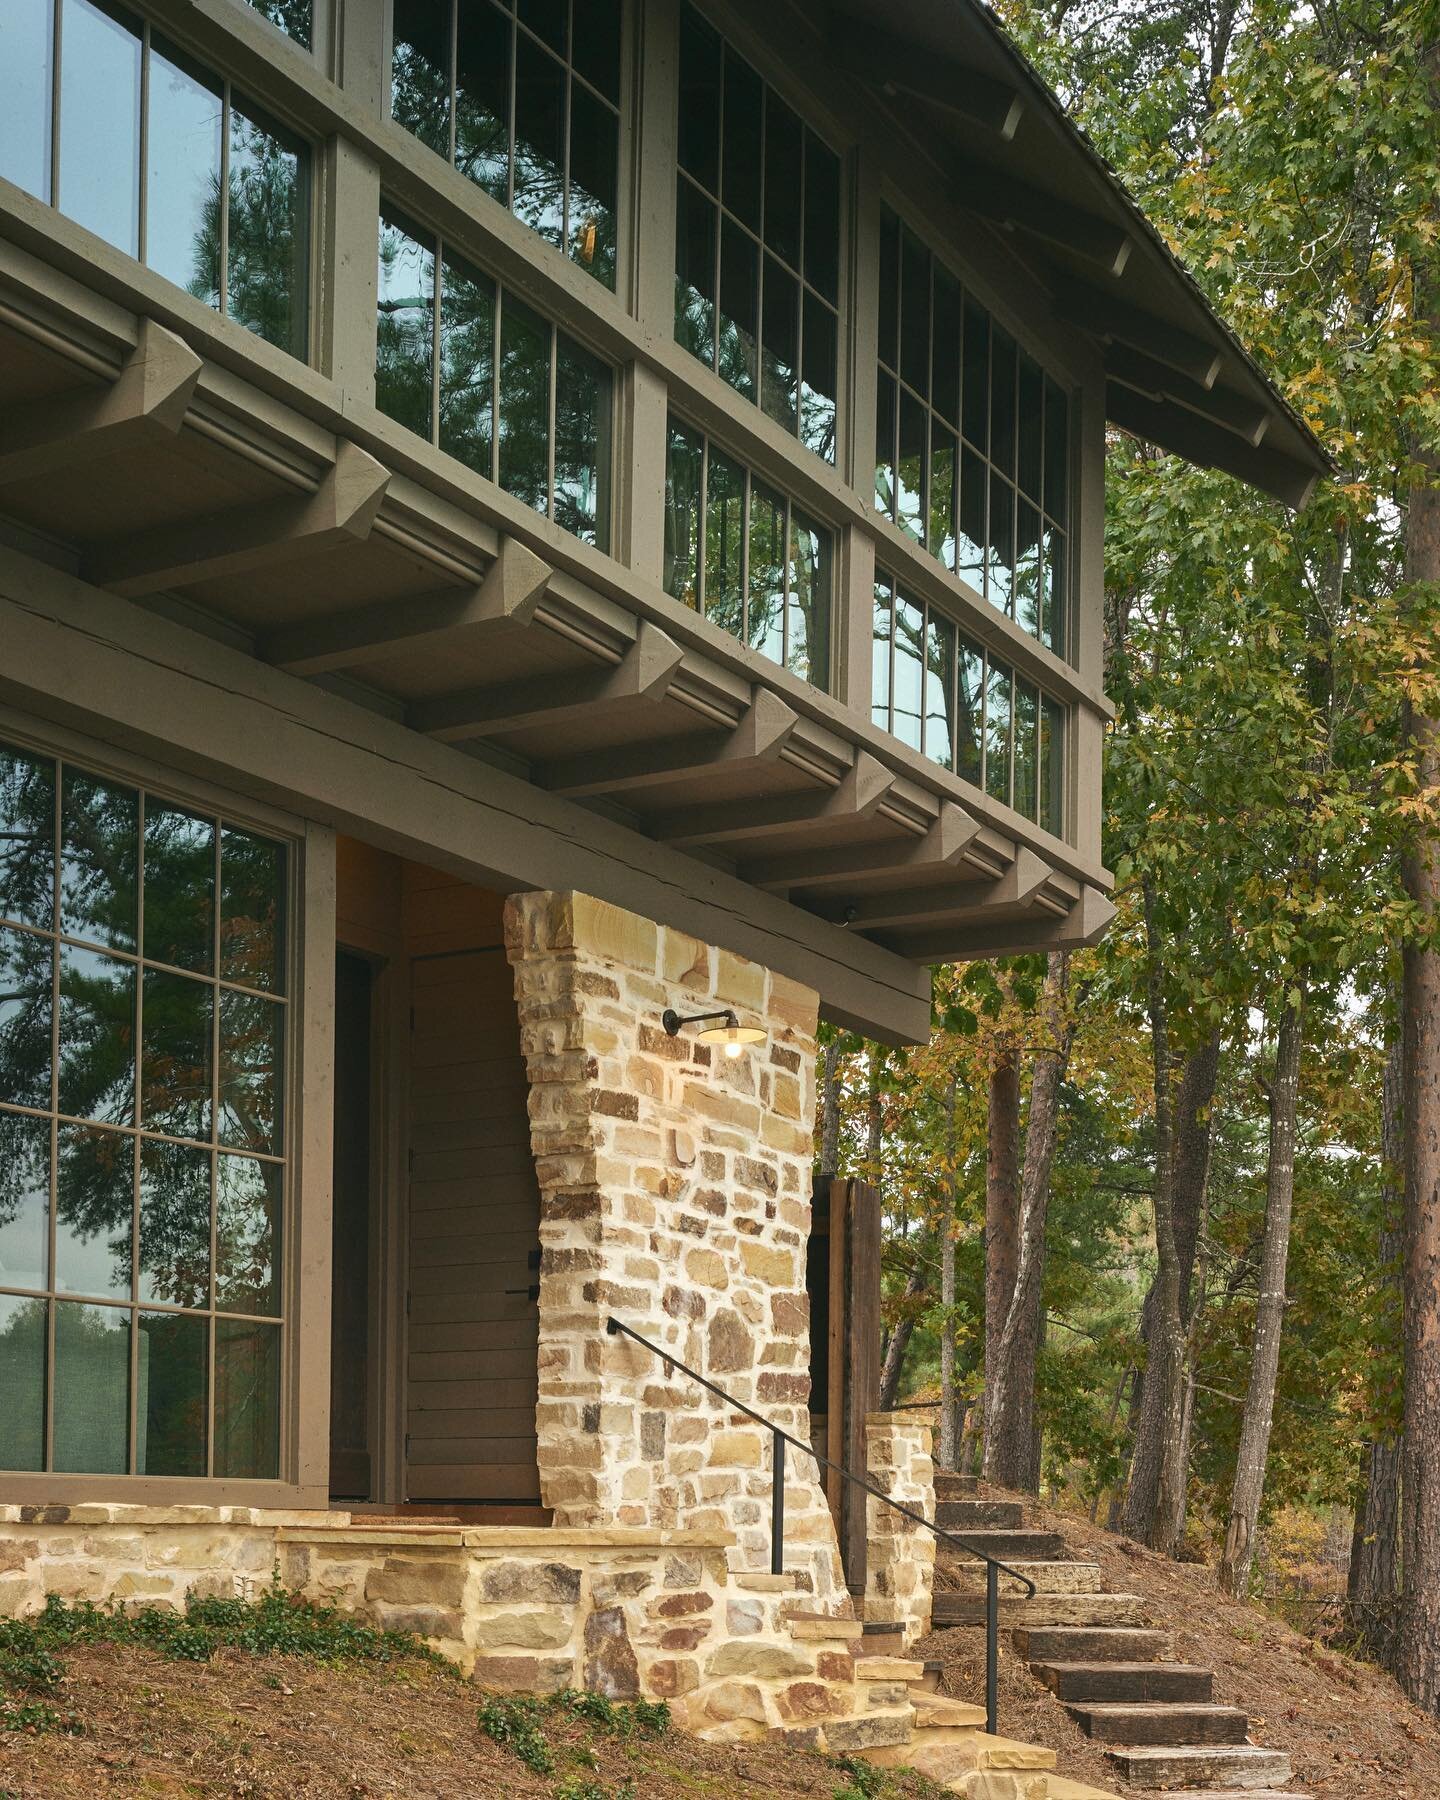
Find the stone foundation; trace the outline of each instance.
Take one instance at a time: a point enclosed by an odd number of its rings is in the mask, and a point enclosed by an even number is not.
[[[936,1545],[934,1535],[871,1496],[867,1501],[867,1587],[864,1605],[866,1622],[894,1623],[902,1629],[906,1650],[930,1629]],[[887,1412],[868,1415],[866,1422],[867,1463],[870,1479],[893,1499],[934,1522],[935,1504],[931,1426],[911,1414]]]

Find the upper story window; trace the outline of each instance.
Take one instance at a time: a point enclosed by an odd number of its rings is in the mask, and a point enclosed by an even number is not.
[[[667,591],[755,650],[823,689],[828,684],[833,592],[833,543],[831,534],[804,515],[791,501],[673,416],[669,422],[664,583]]]
[[[817,454],[834,463],[836,451],[840,213],[840,160],[687,3],[681,17],[675,328],[677,340]]]
[[[380,224],[376,404],[390,416],[599,550],[608,548],[612,377],[610,369],[549,322],[448,249],[437,237],[387,212]]]
[[[274,1479],[279,1472],[283,1307],[284,1075],[289,1034],[286,846],[70,764],[0,745],[0,1391],[6,1398],[0,1465],[10,1470]]]
[[[312,48],[313,18],[313,0],[247,0],[252,7],[287,35],[307,49]]]
[[[1064,392],[889,209],[885,209],[881,226],[876,502],[882,512],[993,605],[1059,655],[1067,655],[1068,527],[1070,516],[1069,406]]]
[[[1063,705],[959,631],[953,619],[908,593],[883,570],[876,579],[873,639],[872,721],[926,756],[1058,836],[1064,829],[1063,763],[1066,714]]]
[[[616,286],[622,0],[394,0],[391,116],[539,234],[608,287]]]
[[[33,0],[5,9],[0,25],[0,173],[260,337],[302,358],[306,355],[310,166],[306,147],[233,90],[121,8],[74,0]]]

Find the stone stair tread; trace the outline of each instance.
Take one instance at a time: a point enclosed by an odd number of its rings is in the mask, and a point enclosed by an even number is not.
[[[913,1696],[916,1727],[935,1726],[946,1726],[970,1729],[982,1728],[986,1718],[985,1707],[976,1704],[957,1700],[946,1696],[921,1693]]]
[[[1005,1558],[1007,1569],[1015,1573],[1001,1572],[998,1577],[1000,1592],[1013,1595],[1025,1593],[1016,1577],[1023,1576],[1033,1582],[1038,1592],[1070,1594],[1100,1592],[1101,1571],[1098,1563],[1057,1559],[1037,1560],[1022,1558]],[[984,1564],[957,1558],[949,1564],[948,1575],[960,1584],[948,1591],[984,1592],[987,1582],[987,1570]]]
[[[871,1655],[856,1659],[855,1676],[856,1681],[920,1683],[925,1677],[925,1663],[918,1659],[877,1655]]]
[[[1259,1789],[1142,1789],[1126,1788],[1124,1800],[1237,1800],[1237,1795],[1243,1796],[1243,1800],[1314,1800],[1311,1795],[1293,1790]],[[1055,1795],[1052,1800],[1064,1800],[1063,1796]]]
[[[1140,1596],[1132,1594],[1041,1594],[1032,1597],[1001,1594],[1000,1615],[1010,1628],[1024,1624],[1062,1628],[1087,1628],[1107,1623],[1120,1626],[1141,1624],[1146,1608]],[[935,1629],[953,1625],[984,1624],[986,1602],[982,1594],[940,1589],[934,1595],[932,1616]]]
[[[1110,1745],[1105,1752],[1108,1761],[1114,1762],[1130,1781],[1172,1792],[1177,1788],[1195,1789],[1198,1779],[1201,1792],[1215,1789],[1218,1780],[1226,1793],[1287,1786],[1293,1776],[1287,1753],[1249,1744],[1226,1745]]]
[[[942,1785],[972,1772],[1051,1772],[1056,1767],[1056,1752],[1048,1748],[974,1730],[916,1726],[908,1743],[887,1746],[867,1756],[867,1760],[888,1768],[913,1767]]]
[[[1049,1800],[1122,1800],[1115,1790],[1103,1789],[1051,1773],[1048,1780]],[[1134,1800],[1133,1794],[1127,1794],[1124,1800]]]
[[[1191,1704],[1209,1703],[1212,1698],[1213,1671],[1195,1665],[1160,1662],[1133,1662],[1116,1659],[1089,1661],[1048,1659],[1029,1661],[1029,1672],[1066,1703],[1136,1703],[1170,1701]]]
[[[1090,1738],[1131,1749],[1154,1746],[1174,1749],[1245,1746],[1249,1716],[1239,1708],[1206,1702],[1066,1702],[1067,1710]]]

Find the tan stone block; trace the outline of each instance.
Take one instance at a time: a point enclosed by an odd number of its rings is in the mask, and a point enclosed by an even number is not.
[[[772,1287],[792,1290],[796,1286],[797,1260],[794,1251],[775,1249],[750,1241],[743,1241],[740,1246],[741,1262],[746,1274]]]
[[[0,1578],[0,1617],[17,1617],[39,1609],[43,1605],[44,1589],[40,1582],[31,1576],[14,1575]]]
[[[720,1001],[759,1012],[765,1005],[766,972],[761,966],[721,948],[718,952],[715,982],[715,997]]]
[[[767,1717],[763,1695],[760,1689],[751,1683],[729,1681],[715,1684],[706,1688],[702,1697],[705,1716],[717,1723],[746,1720],[764,1724]]]
[[[686,1274],[693,1280],[705,1287],[723,1290],[729,1287],[729,1274],[724,1259],[713,1250],[696,1248],[686,1252],[684,1263]]]
[[[497,1613],[481,1607],[474,1614],[472,1626],[473,1640],[478,1647],[488,1652],[518,1648],[527,1650],[558,1649],[568,1644],[574,1633],[574,1610],[545,1610]]]
[[[759,1469],[764,1464],[760,1426],[748,1430],[725,1431],[717,1433],[711,1438],[708,1459],[710,1464],[744,1468]]]
[[[791,1677],[813,1676],[815,1668],[813,1659],[794,1648],[772,1643],[746,1642],[726,1642],[717,1648],[710,1660],[708,1672],[712,1677],[751,1676],[759,1679],[776,1680]]]
[[[148,1599],[164,1598],[177,1599],[182,1596],[184,1588],[183,1579],[161,1574],[147,1574],[127,1569],[114,1582],[107,1597],[119,1601],[141,1598]]]
[[[458,1608],[464,1605],[466,1573],[463,1563],[457,1560],[389,1558],[381,1568],[372,1570],[366,1580],[365,1595],[367,1600],[405,1605],[418,1604],[446,1608]],[[527,1594],[526,1598],[540,1598],[533,1594]]]
[[[659,928],[655,922],[588,895],[576,893],[570,897],[569,920],[571,946],[584,955],[620,963],[630,970],[654,974],[658,966]]]
[[[68,1600],[84,1599],[101,1600],[106,1590],[106,1570],[102,1562],[78,1562],[46,1562],[37,1567],[36,1572],[46,1593],[55,1593]]]
[[[708,991],[712,980],[711,967],[712,951],[698,939],[667,926],[662,933],[660,974],[667,983],[677,984],[695,991]]]

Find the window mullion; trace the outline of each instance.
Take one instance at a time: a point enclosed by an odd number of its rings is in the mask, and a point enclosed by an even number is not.
[[[220,303],[219,310],[222,316],[229,316],[229,217],[232,90],[230,81],[222,82],[221,149],[220,185],[218,200],[219,222],[219,256],[218,287]]]
[[[147,21],[141,28],[140,121],[138,176],[139,187],[137,212],[138,224],[138,260],[143,264],[148,263],[148,232],[149,98],[151,67],[151,28]]]
[[[440,424],[442,331],[441,326],[443,299],[443,241],[438,235],[434,240],[431,305],[431,385],[430,408],[430,441],[438,446],[440,439],[439,428]]]

